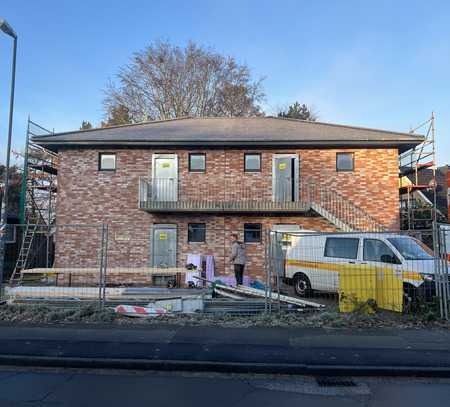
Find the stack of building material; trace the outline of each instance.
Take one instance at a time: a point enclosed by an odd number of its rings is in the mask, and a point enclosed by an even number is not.
[[[196,298],[198,297],[211,298],[212,294],[212,289],[204,288],[192,289],[186,288],[174,289],[150,287],[144,288],[117,288],[105,287],[104,292],[106,301],[122,304],[125,302],[129,304],[133,303],[144,304],[153,301],[162,299],[185,298]],[[70,300],[83,300],[96,301],[99,297],[99,287],[59,287],[45,286],[19,286],[15,287],[5,287],[5,296],[14,301],[21,300],[45,300],[49,301]]]
[[[275,301],[276,302],[294,305],[303,308],[308,308],[319,309],[325,306],[322,304],[293,297],[284,295],[266,290],[249,287],[243,285],[239,285],[235,287],[198,278],[212,284],[215,293],[227,298],[236,300],[248,298],[262,298],[271,302]]]
[[[262,313],[267,311],[267,302],[263,299],[253,298],[239,299],[215,298],[213,299],[208,299],[204,301],[204,312],[210,314],[244,315],[250,315]],[[281,311],[299,311],[298,307],[290,304],[281,304]]]
[[[184,275],[187,269],[179,267],[168,268],[140,267],[129,268],[125,267],[106,268],[105,276],[106,284],[113,286],[150,286],[154,285],[155,279],[163,277],[172,279],[177,286],[184,286]],[[56,286],[65,286],[92,287],[98,284],[100,276],[100,267],[93,268],[37,268],[20,270],[22,279],[35,275],[55,278],[54,279]]]

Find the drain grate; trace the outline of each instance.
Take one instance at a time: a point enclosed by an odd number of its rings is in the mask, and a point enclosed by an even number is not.
[[[356,386],[356,384],[353,380],[345,378],[335,377],[319,377],[315,379],[319,387],[352,387]]]

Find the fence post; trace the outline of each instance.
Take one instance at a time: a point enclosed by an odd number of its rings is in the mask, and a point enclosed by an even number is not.
[[[440,315],[442,319],[448,319],[447,306],[447,301],[444,297],[446,293],[448,280],[444,286],[443,275],[442,271],[441,250],[441,243],[439,227],[436,222],[433,222],[432,233],[433,238],[434,266],[435,286],[436,290],[436,294],[439,299],[439,303]]]
[[[99,292],[99,304],[100,308],[104,308],[105,298],[105,289],[104,289],[106,278],[107,254],[108,228],[106,224],[102,224],[101,231],[101,240],[100,259],[99,280],[98,284]]]
[[[280,267],[282,266],[283,262],[283,252],[282,245],[280,249],[278,245],[283,243],[279,243],[279,232],[275,232],[275,244],[272,250],[276,252],[275,261],[275,266],[277,290],[278,309],[278,313],[281,313],[281,309],[280,288]],[[278,256],[282,256],[279,259]],[[282,238],[282,233],[281,235],[281,240]]]
[[[268,238],[268,234],[267,230],[264,230],[264,255],[265,259],[264,263],[265,275],[266,284],[265,285],[265,313],[269,312],[268,311],[268,260],[269,259],[268,252],[268,243],[269,239]]]
[[[50,266],[50,258],[49,254],[50,248],[50,225],[49,223],[47,227],[46,242],[46,268],[49,268]]]
[[[442,299],[443,303],[444,315],[445,319],[448,320],[448,316],[449,310],[448,311],[449,303],[449,289],[448,266],[447,258],[446,237],[446,229],[438,227],[439,241],[439,259],[441,271],[442,289]]]
[[[271,230],[269,229],[267,232],[269,236],[268,243],[268,254],[269,258],[268,265],[268,304],[269,312],[271,315],[272,311],[272,274],[273,260],[272,256],[273,256],[271,248],[272,244],[273,235]]]
[[[104,267],[102,285],[102,309],[105,305],[106,297],[106,284],[107,274],[108,256],[108,252],[109,232],[109,226],[110,225],[106,224],[104,225],[105,229],[105,239],[104,260]]]

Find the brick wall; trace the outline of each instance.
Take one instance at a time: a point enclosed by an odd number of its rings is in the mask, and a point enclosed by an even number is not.
[[[110,225],[109,252],[109,267],[141,267],[149,264],[150,230],[152,224],[165,223],[176,224],[178,228],[177,258],[179,266],[184,265],[187,253],[215,255],[218,274],[232,272],[228,260],[231,231],[238,231],[242,237],[244,223],[261,223],[265,229],[275,224],[299,224],[302,228],[324,231],[332,231],[336,229],[322,218],[299,216],[276,217],[272,216],[241,216],[150,214],[138,209],[138,176],[151,176],[152,153],[178,153],[180,193],[203,193],[218,197],[226,191],[257,191],[262,198],[270,199],[272,178],[272,153],[297,153],[300,158],[300,177],[313,177],[316,181],[335,189],[390,229],[398,229],[398,194],[397,149],[346,149],[253,151],[262,153],[262,171],[258,173],[244,173],[244,152],[236,150],[221,150],[199,151],[207,154],[206,173],[188,173],[188,151],[174,151],[126,149],[117,150],[117,170],[113,172],[98,171],[98,150],[79,150],[61,150],[58,181],[57,221],[59,225],[70,224],[98,224],[104,221]],[[91,267],[98,260],[99,240],[91,228],[88,233],[79,229],[78,235],[71,230],[62,228],[59,233],[56,246],[56,267],[69,267],[73,264],[79,267]],[[248,271],[253,277],[262,276],[263,252],[261,244],[249,244],[247,249],[249,257]],[[187,225],[191,222],[196,223],[207,222],[207,243],[187,243]],[[335,152],[355,152],[355,172],[336,173]]]

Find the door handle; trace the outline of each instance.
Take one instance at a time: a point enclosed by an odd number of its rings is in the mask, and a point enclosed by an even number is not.
[[[354,261],[349,261],[349,264],[356,264],[356,262]]]

